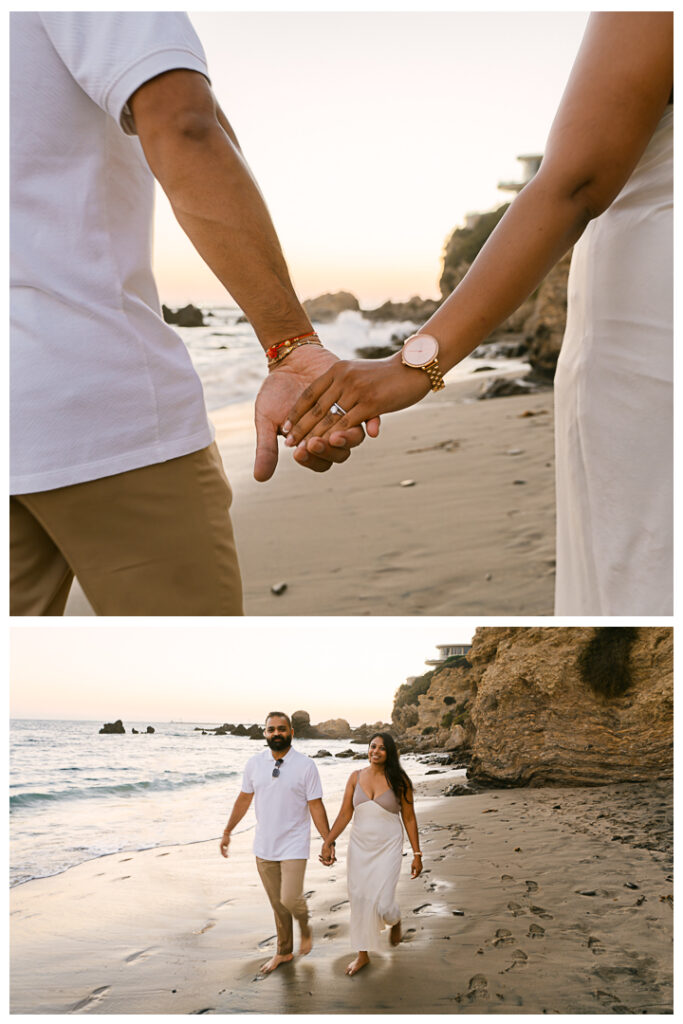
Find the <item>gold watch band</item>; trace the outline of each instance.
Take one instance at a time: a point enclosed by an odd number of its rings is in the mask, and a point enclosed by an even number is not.
[[[438,362],[438,357],[435,357],[430,363],[425,366],[421,367],[428,375],[431,383],[431,391],[436,392],[446,387]]]

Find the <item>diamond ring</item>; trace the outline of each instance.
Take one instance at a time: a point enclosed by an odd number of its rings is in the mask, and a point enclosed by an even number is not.
[[[335,415],[337,414],[342,415],[346,415],[345,410],[336,402],[330,407],[329,414]]]

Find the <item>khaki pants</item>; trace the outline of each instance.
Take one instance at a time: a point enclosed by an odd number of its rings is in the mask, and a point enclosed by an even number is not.
[[[309,917],[307,905],[303,895],[304,876],[307,863],[306,859],[294,859],[279,861],[272,861],[256,857],[257,868],[275,915],[278,943],[277,952],[284,956],[293,953],[293,932],[292,917],[296,918],[303,936],[307,936],[310,931],[308,923]]]
[[[168,461],[89,482],[37,493],[15,496],[10,499],[10,611],[11,615],[62,615],[75,574],[97,615],[242,615],[242,588],[229,509],[233,496],[215,443],[200,451]]]

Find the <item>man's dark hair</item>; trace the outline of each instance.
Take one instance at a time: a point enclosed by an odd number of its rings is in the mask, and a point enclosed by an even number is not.
[[[290,731],[293,729],[291,720],[289,716],[285,713],[281,711],[270,711],[266,716],[264,725],[272,717],[280,717],[285,719],[289,727]]]

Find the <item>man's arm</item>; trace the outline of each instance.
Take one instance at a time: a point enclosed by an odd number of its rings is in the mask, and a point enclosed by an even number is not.
[[[327,836],[330,830],[329,826],[328,817],[321,797],[307,801],[311,817],[316,828],[323,839]]]
[[[227,857],[231,833],[243,818],[247,812],[251,804],[253,797],[253,793],[247,793],[241,790],[235,802],[229,819],[224,831],[220,844],[220,851],[223,857]]]
[[[296,297],[276,232],[260,190],[244,158],[232,128],[217,104],[207,79],[199,72],[177,69],[150,79],[130,97],[129,104],[148,164],[167,195],[179,223],[203,259],[247,315],[264,350],[276,342],[312,331],[310,320]],[[289,408],[302,389],[336,361],[334,354],[314,346],[301,346],[270,372],[257,403],[257,455],[253,475],[267,481],[274,471],[277,461],[277,432]],[[319,472],[347,459],[351,448],[363,441],[362,427],[346,432],[339,432],[338,445],[328,446],[318,454],[298,452],[295,460]]]
[[[129,102],[142,148],[152,171],[166,193],[177,218],[192,243],[249,318],[264,349],[281,339],[312,331],[311,323],[296,297],[275,230],[261,194],[224,115],[220,115],[208,81],[196,71],[174,70],[153,78],[134,93]]]

